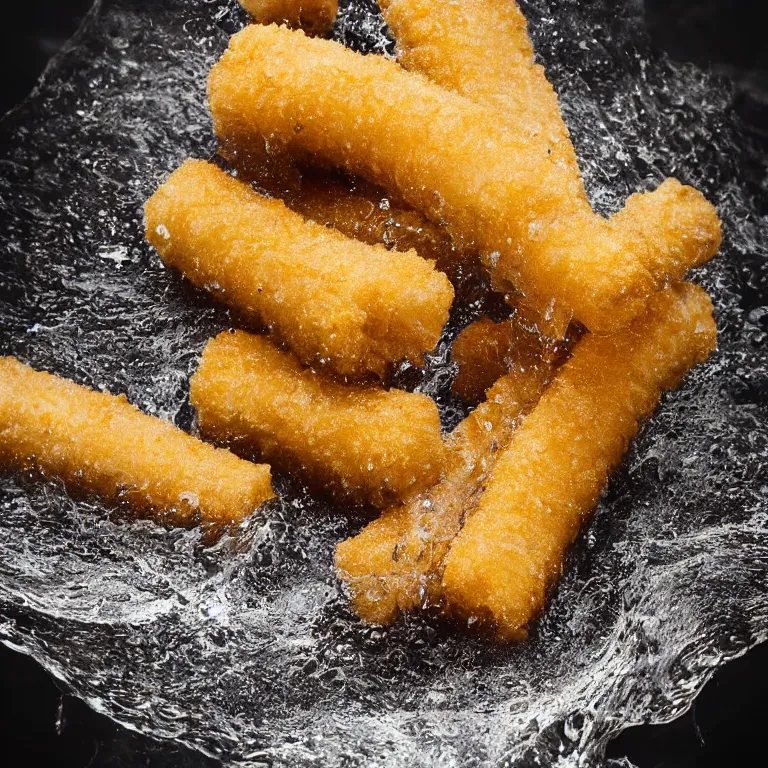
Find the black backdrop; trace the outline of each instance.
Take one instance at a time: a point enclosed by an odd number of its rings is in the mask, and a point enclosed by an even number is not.
[[[59,689],[47,674],[27,658],[0,645],[0,762],[9,766],[64,766],[97,768],[140,765],[155,768],[212,765],[207,761],[182,750],[155,743],[121,728]],[[610,745],[609,758],[627,757],[640,768],[688,768],[708,766],[764,765],[766,757],[751,758],[763,750],[763,727],[768,715],[768,643],[723,668],[708,684],[689,713],[668,725],[639,727],[628,730]],[[655,43],[675,58],[728,73],[737,83],[737,107],[749,131],[764,144],[768,177],[768,44],[758,2],[720,0],[645,0],[646,20]],[[76,28],[91,0],[23,0],[13,4],[13,15],[5,14],[0,29],[0,114],[25,98],[48,59]]]

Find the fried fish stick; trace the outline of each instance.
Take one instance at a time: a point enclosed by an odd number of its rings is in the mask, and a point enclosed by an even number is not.
[[[240,0],[241,4],[256,22],[263,24],[286,24],[291,27],[304,29],[308,34],[324,35],[329,32],[335,21],[338,11],[338,0]]]
[[[289,208],[309,220],[337,230],[348,237],[373,245],[383,245],[388,249],[404,252],[414,250],[423,258],[434,261],[436,268],[454,281],[462,276],[466,268],[478,265],[478,253],[460,248],[451,238],[444,228],[436,224],[383,189],[358,178],[320,168],[298,168],[292,163],[288,167],[285,162],[287,155],[281,155],[276,165],[274,156],[253,155],[249,149],[220,147],[220,152],[235,169],[240,179],[256,185],[270,195],[282,199]]]
[[[507,444],[521,416],[534,406],[552,369],[545,362],[527,371],[515,370],[502,377],[490,391],[487,401],[479,406],[449,435],[447,469],[440,483],[406,503],[388,510],[356,536],[337,545],[336,565],[340,577],[348,586],[355,612],[362,618],[373,623],[389,624],[402,612],[439,602],[441,565],[450,543],[459,531],[465,514],[481,489],[500,449]]]
[[[109,502],[124,502],[136,512],[150,514],[165,524],[188,526],[203,523],[226,524],[242,520],[273,496],[269,466],[257,465],[193,438],[166,421],[141,413],[123,397],[96,392],[51,374],[35,371],[11,357],[0,358],[0,464],[9,471],[23,471],[32,468],[60,479],[68,488],[96,494]]]
[[[581,182],[576,156],[560,112],[556,95],[541,66],[536,64],[525,19],[514,3],[507,0],[471,0],[459,3],[430,0],[396,0],[380,4],[398,43],[399,63],[478,103],[497,108],[530,133],[546,135],[553,152],[553,160],[567,165],[580,188]],[[457,247],[445,231],[418,212],[388,198],[387,192],[363,181],[348,179],[317,170],[304,174],[301,183],[289,191],[277,191],[289,207],[308,218],[333,227],[347,235],[373,244],[381,242],[400,251],[413,247],[422,257],[436,260],[437,267],[454,279],[463,277],[464,267],[476,262],[477,253]],[[487,388],[508,369],[500,366],[487,366],[482,390],[467,399],[478,403]],[[550,318],[545,329],[554,339],[562,337],[570,319],[567,315]],[[243,159],[231,156],[240,170]],[[513,296],[511,303],[520,307],[520,297]],[[264,167],[264,158],[260,158],[259,169]]]
[[[420,256],[435,261],[438,269],[452,275],[456,267],[469,258],[475,261],[477,253],[470,254],[455,246],[445,230],[427,219],[420,213],[394,200],[383,190],[360,179],[353,179],[317,169],[302,171],[300,183],[290,172],[265,177],[264,171],[282,167],[261,153],[256,159],[225,150],[224,154],[239,170],[248,169],[252,178],[283,199],[290,208],[311,220],[334,228],[346,235],[374,245],[381,244],[398,251],[416,250]],[[329,31],[338,13],[338,0],[239,0],[256,22],[263,24],[285,23],[289,26],[302,29],[309,35],[323,35]]]
[[[238,452],[254,453],[284,469],[294,472],[312,484],[349,500],[367,501],[380,506],[404,498],[434,483],[444,468],[445,454],[437,408],[428,396],[372,387],[342,385],[301,366],[293,356],[278,349],[265,338],[243,332],[224,332],[208,343],[191,384],[191,401],[197,412],[202,434],[230,445]]]
[[[317,168],[293,168],[287,173],[284,168],[275,175],[268,176],[275,168],[271,159],[222,149],[221,153],[235,167],[240,180],[255,184],[271,196],[280,198],[288,207],[308,220],[337,230],[346,236],[373,245],[384,245],[387,249],[403,252],[414,250],[423,258],[435,262],[436,268],[453,280],[462,275],[462,267],[479,263],[477,253],[462,249],[455,244],[445,229],[432,222],[419,212],[395,199],[385,190],[361,179]]]
[[[478,103],[497,108],[531,133],[545,135],[552,149],[554,161],[568,166],[581,189],[581,179],[575,153],[560,113],[557,97],[541,66],[535,63],[533,49],[522,13],[511,0],[470,0],[466,2],[444,2],[440,0],[389,0],[379,3],[398,43],[398,59],[405,68],[419,72],[440,85],[455,91]],[[320,170],[303,179],[301,186],[283,197],[288,206],[310,219],[335,227],[345,234],[372,243],[384,242],[398,251],[413,247],[422,257],[436,260],[438,268],[452,275],[456,267],[477,258],[477,254],[455,247],[445,231],[410,208],[394,203],[382,209],[380,202],[387,197],[385,192],[362,181],[342,180]],[[552,326],[553,336],[565,330],[568,317],[558,319],[560,324]]]
[[[210,291],[254,322],[263,322],[288,343],[304,362],[325,365],[341,375],[360,376],[370,372],[382,376],[388,364],[405,358],[418,364],[435,345],[447,319],[454,292],[447,278],[413,252],[399,253],[355,241],[289,211],[281,201],[266,198],[211,164],[200,161],[186,161],[146,204],[146,236],[168,266],[177,268],[193,283]]]
[[[526,418],[496,462],[483,494],[446,555],[442,586],[448,604],[458,615],[491,623],[501,640],[524,637],[526,627],[543,609],[547,590],[560,575],[565,551],[596,504],[610,472],[617,467],[642,421],[652,414],[663,391],[674,387],[696,363],[704,361],[715,347],[716,335],[711,302],[704,291],[690,283],[655,294],[649,305],[648,313],[619,334],[607,337],[588,335],[577,345],[570,360],[562,366],[532,413]]]
[[[434,261],[437,269],[453,278],[460,265],[477,260],[477,255],[466,251],[455,245],[446,231],[418,212],[394,199],[384,190],[360,179],[354,179],[315,169],[303,171],[300,184],[283,194],[283,199],[288,207],[310,220],[336,229],[345,235],[373,245],[381,244],[398,251],[414,250],[423,258]]]
[[[396,39],[398,62],[407,69],[421,73],[437,84],[456,92],[479,104],[496,109],[513,129],[523,135],[542,137],[546,140],[552,161],[566,169],[572,180],[573,190],[587,207],[587,201],[575,151],[560,111],[557,96],[541,65],[536,64],[525,18],[513,0],[464,0],[457,2],[438,0],[382,0],[380,4],[385,18]],[[571,319],[570,310],[558,304],[516,294],[509,282],[496,275],[495,287],[507,294],[511,305],[525,309],[527,314],[535,318],[542,332],[554,339],[563,338]],[[486,377],[489,386],[496,379]]]
[[[586,202],[576,155],[560,110],[557,96],[541,65],[536,64],[525,18],[513,0],[379,0],[383,15],[397,42],[397,59],[406,69],[421,73],[437,84],[460,94],[479,104],[495,108],[519,130],[545,139],[554,162],[567,168],[574,181],[574,191]]]
[[[497,110],[482,107],[380,57],[362,56],[329,41],[308,38],[299,31],[255,25],[237,33],[209,78],[209,95],[216,133],[224,143],[254,135],[296,155],[334,164],[389,189],[437,222],[445,222],[454,237],[484,252],[489,269],[500,286],[509,281],[542,305],[551,299],[593,331],[604,332],[624,326],[643,309],[650,294],[712,256],[719,245],[719,222],[715,210],[699,193],[672,180],[665,181],[643,206],[650,210],[656,198],[687,211],[667,214],[662,235],[652,229],[644,238],[595,215],[584,202],[572,173],[552,160],[546,139],[507,129]],[[683,231],[678,224],[693,218],[697,226]]]
[[[419,72],[437,84],[461,94],[475,102],[496,108],[517,131],[546,138],[553,161],[565,167],[585,206],[586,200],[575,152],[560,111],[557,96],[542,67],[536,64],[525,18],[513,0],[463,0],[457,2],[438,0],[381,0],[382,11],[398,43],[398,61],[408,69]],[[688,234],[702,227],[719,236],[717,225],[711,218],[711,209],[700,205],[701,199],[683,202],[678,185],[666,184],[652,195],[634,195],[618,215],[611,219],[611,228],[624,238],[631,250],[644,254],[644,262],[653,274],[664,274],[671,264],[691,264],[691,251],[675,253],[675,249],[689,249]],[[569,317],[552,306],[548,329],[554,336],[565,330]],[[495,287],[505,291],[503,274],[499,276]],[[529,308],[542,314],[534,301]],[[682,278],[682,273],[674,273],[674,279]],[[649,247],[649,237],[657,240]]]

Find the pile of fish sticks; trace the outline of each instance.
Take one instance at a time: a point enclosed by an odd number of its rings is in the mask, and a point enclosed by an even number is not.
[[[397,44],[397,60],[358,54],[326,38],[337,12],[336,0],[240,0],[254,21],[235,36],[210,74],[207,93],[220,153],[215,162],[190,159],[177,169],[145,205],[146,236],[165,264],[233,309],[242,329],[226,331],[207,343],[189,393],[202,437],[223,447],[214,447],[138,411],[121,398],[96,393],[8,359],[0,360],[0,458],[12,470],[33,466],[75,488],[124,502],[169,524],[235,524],[272,496],[270,466],[337,500],[375,505],[382,514],[337,549],[335,566],[359,617],[386,625],[406,611],[429,609],[490,632],[500,641],[523,639],[561,573],[564,554],[594,509],[610,475],[662,395],[711,354],[717,341],[710,297],[684,276],[718,252],[721,226],[716,211],[698,191],[669,178],[652,191],[633,194],[610,219],[592,211],[555,91],[535,60],[525,18],[512,0],[380,0],[381,9]],[[507,321],[480,318],[454,340],[455,393],[474,409],[451,433],[442,436],[437,406],[429,396],[391,388],[391,374],[404,360],[419,367],[441,338],[466,264],[483,271],[510,307]]]

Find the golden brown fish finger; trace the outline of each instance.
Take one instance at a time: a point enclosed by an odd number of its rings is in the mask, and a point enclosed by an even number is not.
[[[301,366],[293,356],[276,348],[265,337],[239,332],[221,334],[206,345],[199,368],[192,379],[190,399],[198,414],[201,431],[209,437],[226,442],[239,451],[252,452],[341,497],[382,505],[404,498],[435,482],[443,469],[445,457],[437,408],[428,396],[372,387],[342,385]]]
[[[241,4],[253,18],[257,22],[263,24],[286,24],[291,27],[304,29],[308,34],[324,35],[329,32],[335,21],[338,11],[338,0],[239,0]]]
[[[163,523],[187,526],[200,522],[222,524],[243,520],[263,502],[273,497],[269,466],[250,463],[188,435],[166,421],[141,413],[123,397],[97,392],[48,373],[34,371],[12,357],[0,358],[0,463],[8,470],[36,469],[60,479],[69,488],[93,493],[111,502],[123,501],[138,512],[151,513]]]
[[[546,139],[554,162],[567,167],[574,180],[574,191],[586,201],[575,151],[560,111],[558,98],[541,65],[536,64],[525,18],[513,0],[463,0],[459,3],[440,0],[381,0],[383,15],[396,40],[398,60],[406,69],[421,73],[439,85],[454,91],[477,103],[497,109],[509,122],[520,130]]]
[[[379,57],[361,56],[333,42],[308,38],[298,31],[255,25],[235,35],[221,61],[211,70],[209,94],[216,132],[220,139],[256,135],[294,154],[337,165],[389,189],[437,222],[445,221],[453,235],[481,250],[494,279],[513,282],[523,293],[545,304],[551,298],[593,331],[606,331],[623,326],[644,307],[649,295],[662,288],[669,276],[691,266],[665,263],[689,252],[669,243],[664,255],[643,261],[651,246],[643,242],[640,255],[636,236],[627,237],[584,205],[571,173],[551,159],[546,140],[507,129],[497,110],[485,109]],[[693,264],[711,256],[719,244],[719,222],[713,208],[704,203],[709,215],[699,228],[706,232],[701,253],[693,253]]]
[[[438,84],[455,91],[478,103],[496,108],[506,119],[510,130],[545,138],[554,161],[565,168],[586,209],[587,205],[575,152],[560,112],[557,96],[542,67],[536,63],[525,19],[513,0],[463,0],[457,3],[439,0],[383,0],[384,16],[398,41],[398,58],[407,68],[422,73]],[[619,214],[610,220],[610,226],[598,219],[602,229],[601,238],[614,237],[627,250],[632,251],[653,276],[665,275],[668,282],[680,281],[688,269],[707,260],[717,248],[720,236],[718,219],[714,210],[697,191],[668,179],[654,193],[633,195]],[[539,315],[555,314],[549,320],[551,332],[564,331],[570,317],[560,308],[529,300],[530,307]],[[505,290],[510,277],[501,254],[502,265],[496,272],[496,288]],[[576,232],[586,237],[589,233],[580,228]]]
[[[211,164],[200,161],[186,161],[146,204],[146,235],[164,262],[242,313],[251,322],[263,322],[285,340],[304,361],[327,366],[342,375],[361,376],[371,372],[382,376],[389,363],[404,359],[420,364],[424,353],[435,347],[449,312],[454,292],[447,278],[414,252],[400,253],[360,243],[289,211],[281,201],[266,198]]]
[[[494,463],[499,450],[507,444],[522,415],[534,406],[552,369],[543,363],[529,371],[513,371],[501,378],[488,393],[488,398],[449,435],[446,471],[438,484],[404,504],[385,511],[382,516],[365,527],[359,535],[337,545],[336,564],[340,578],[347,584],[355,612],[368,622],[390,624],[400,612],[439,602],[441,565],[450,543],[459,531],[465,514],[472,505]]]
[[[389,0],[380,4],[398,45],[398,60],[408,69],[419,72],[440,85],[455,91],[478,103],[496,108],[532,133],[547,136],[555,161],[569,166],[580,189],[582,184],[575,153],[560,113],[557,97],[541,66],[536,63],[524,16],[511,0],[469,0],[459,3],[436,0]],[[275,190],[288,206],[306,217],[335,228],[347,235],[373,244],[382,242],[398,250],[413,248],[423,257],[436,260],[437,266],[453,279],[462,275],[461,266],[475,262],[478,254],[455,246],[445,230],[411,208],[393,200],[385,191],[361,180],[345,179],[320,170],[302,174],[302,181],[288,191],[280,178]],[[244,159],[231,152],[230,158],[241,170]],[[264,157],[259,156],[259,179],[263,179]],[[560,331],[565,331],[567,316]]]
[[[716,346],[716,334],[710,299],[703,290],[689,283],[657,293],[649,303],[648,313],[623,332],[607,337],[588,335],[578,343],[570,360],[563,365],[531,414],[525,419],[493,467],[484,493],[446,555],[442,586],[448,604],[458,615],[490,622],[501,640],[519,638],[544,606],[547,589],[560,575],[564,553],[597,503],[610,471],[618,465],[641,422],[652,414],[664,390],[674,387],[696,363],[704,361]]]
[[[567,165],[581,189],[581,179],[574,149],[560,113],[556,95],[541,66],[536,64],[524,17],[512,0],[468,0],[458,3],[435,0],[396,0],[380,3],[398,44],[398,60],[408,69],[422,73],[435,82],[481,104],[494,107],[532,133],[547,136],[555,161]],[[454,279],[463,277],[466,267],[476,262],[477,253],[456,246],[445,230],[373,185],[317,170],[303,173],[302,182],[286,192],[278,190],[288,206],[307,217],[371,244],[382,242],[398,250],[415,249],[422,257],[436,260],[437,267]],[[482,390],[462,395],[469,402],[479,402],[486,389],[508,369],[499,361],[499,366],[485,366]],[[558,318],[559,324],[548,323],[547,331],[558,338],[564,333],[570,317]],[[468,381],[463,370],[457,383],[458,390]],[[520,306],[516,295],[510,303]]]
[[[533,46],[529,36],[525,18],[513,0],[463,0],[459,3],[440,0],[383,0],[380,4],[385,18],[396,39],[398,60],[406,69],[421,73],[437,84],[462,95],[476,103],[495,109],[505,118],[509,130],[545,139],[553,162],[563,167],[571,178],[573,191],[580,199],[586,212],[588,204],[575,151],[561,113],[557,96],[541,65],[535,63]],[[495,270],[495,288],[507,294],[510,305],[520,308],[524,307],[546,335],[558,339],[564,336],[573,315],[568,308],[545,298],[519,295],[504,277]]]

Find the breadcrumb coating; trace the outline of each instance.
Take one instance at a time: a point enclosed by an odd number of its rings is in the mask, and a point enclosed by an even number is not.
[[[221,524],[237,522],[251,514],[262,503],[272,497],[270,466],[254,464],[193,438],[166,421],[142,413],[121,396],[94,391],[49,373],[37,372],[12,357],[0,358],[0,462],[6,469],[19,471],[33,468],[60,479],[68,489],[94,493],[109,502],[123,502],[138,513],[146,513],[167,524],[189,526],[199,522]]]
[[[525,18],[513,0],[379,0],[383,15],[396,40],[398,61],[404,68],[422,74],[438,85],[456,92],[476,103],[497,109],[513,129],[543,137],[551,149],[553,162],[567,168],[574,181],[574,191],[586,202],[577,159],[568,131],[561,114],[557,94],[547,78],[543,67],[535,62],[534,53]]]
[[[406,503],[389,509],[378,519],[366,526],[360,534],[337,545],[336,564],[340,577],[348,586],[355,612],[362,618],[373,623],[388,624],[401,612],[439,602],[441,565],[450,544],[460,529],[464,516],[481,490],[499,452],[508,442],[522,415],[534,406],[545,385],[548,369],[542,365],[530,371],[513,371],[501,378],[488,393],[488,398],[457,426],[447,440],[448,454],[445,472],[439,483]]]
[[[343,376],[363,377],[370,372],[382,377],[390,363],[405,359],[420,365],[424,353],[433,349],[448,318],[454,290],[446,277],[414,252],[400,253],[355,241],[321,225],[304,220],[278,200],[266,198],[211,164],[191,159],[183,164],[146,204],[146,235],[165,263],[240,312],[251,323],[265,325],[285,340],[304,362],[325,366]]]
[[[657,293],[649,303],[649,311],[627,329],[612,336],[587,335],[577,345],[570,360],[562,366],[532,412],[525,419],[495,463],[483,493],[446,555],[441,588],[450,610],[468,620],[491,624],[501,640],[524,638],[527,625],[543,610],[547,592],[561,574],[564,553],[597,503],[610,472],[617,467],[642,422],[652,414],[664,390],[673,388],[694,365],[707,359],[717,343],[711,302],[706,292],[690,283]]]
[[[339,166],[392,191],[436,222],[445,222],[455,238],[482,251],[488,268],[501,288],[509,281],[525,295],[543,304],[552,299],[592,331],[605,333],[625,325],[643,309],[650,295],[715,254],[721,234],[715,209],[696,191],[669,179],[647,197],[631,226],[597,217],[584,202],[575,176],[553,159],[546,137],[509,130],[497,110],[480,106],[380,57],[359,55],[331,41],[309,39],[300,31],[254,25],[236,34],[209,78],[209,96],[216,134],[224,141],[253,134],[295,155]],[[670,205],[684,209],[658,219],[658,212]]]
[[[343,499],[369,502],[379,506],[390,504],[433,484],[443,471],[446,457],[436,405],[428,396],[370,386],[343,385],[302,366],[294,356],[275,347],[264,337],[238,331],[222,333],[207,344],[191,384],[190,399],[197,412],[202,434],[232,446],[235,451],[256,455]]]

